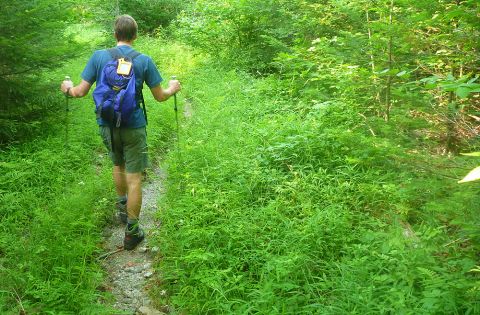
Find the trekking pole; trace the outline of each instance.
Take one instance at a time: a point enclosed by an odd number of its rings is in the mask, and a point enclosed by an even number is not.
[[[176,123],[177,142],[177,149],[179,157],[180,157],[180,153],[179,134],[179,127],[178,114],[177,99],[176,92],[174,95],[174,107]],[[172,76],[171,78],[172,80],[176,80],[177,77],[176,76]]]
[[[66,157],[68,153],[68,147],[69,127],[68,115],[69,109],[69,97],[66,93],[65,96],[65,129],[66,127],[65,134],[65,144],[64,148],[65,156]],[[68,180],[67,182],[67,171],[66,162],[63,163],[65,163],[64,168],[64,191],[66,192]],[[67,81],[71,81],[71,80],[70,76],[65,76],[65,80]]]
[[[65,142],[65,148],[68,148],[68,144],[69,128],[68,116],[69,108],[69,97],[66,93],[65,96],[66,107],[65,120],[66,129]],[[71,81],[71,80],[70,76],[65,76],[65,80],[67,81]]]

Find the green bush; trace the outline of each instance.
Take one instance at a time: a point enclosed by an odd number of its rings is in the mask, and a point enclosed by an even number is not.
[[[119,0],[120,14],[128,14],[135,18],[139,26],[141,32],[151,33],[158,28],[166,28],[189,3],[189,1],[163,0]]]
[[[215,1],[204,0],[198,1],[188,10],[179,15],[173,27],[174,34],[179,38],[185,40],[193,46],[204,50],[213,55],[226,59],[233,65],[254,73],[259,72],[263,73],[272,71],[271,62],[278,53],[288,50],[288,44],[293,42],[295,31],[291,26],[296,19],[291,9],[297,6],[295,2],[281,0],[265,1],[256,0],[240,1],[227,1],[221,2]]]
[[[57,118],[57,125],[39,135],[32,141],[15,147],[11,146],[1,153],[0,167],[2,172],[0,189],[1,193],[0,202],[2,227],[0,231],[0,272],[2,280],[0,291],[0,309],[5,312],[24,309],[28,312],[51,312],[102,313],[105,308],[98,304],[99,294],[95,292],[103,277],[102,272],[93,259],[98,251],[97,245],[101,238],[101,228],[111,212],[106,210],[107,203],[105,198],[112,189],[107,158],[103,153],[93,120],[85,121],[81,117],[91,112],[91,107],[82,107],[72,106],[70,117],[69,142],[65,142],[65,120]]]
[[[442,194],[444,181],[438,178],[429,180],[397,163],[408,158],[395,140],[372,136],[362,117],[354,114],[358,105],[339,99],[301,111],[274,93],[261,93],[265,83],[256,81],[250,76],[220,69],[208,62],[188,79],[187,93],[193,103],[195,115],[184,130],[180,157],[172,151],[167,161],[169,175],[162,216],[163,228],[158,241],[162,254],[160,266],[168,303],[193,314],[250,313],[286,314],[313,313],[329,314],[350,313],[372,314],[385,313],[474,313],[479,311],[478,299],[480,292],[475,287],[475,275],[469,272],[475,267],[475,247],[443,246],[461,234],[441,234],[443,222],[432,212],[428,199],[436,198],[442,203],[456,203],[455,217],[463,229],[472,225],[458,217],[458,213],[473,211],[467,194],[456,195],[452,192],[459,188],[450,187],[451,192]],[[429,225],[414,225],[417,236],[405,236],[405,222],[423,222],[431,217]],[[422,183],[423,190],[404,190],[408,181]]]

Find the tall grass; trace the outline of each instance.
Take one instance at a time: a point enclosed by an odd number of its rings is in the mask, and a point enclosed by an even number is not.
[[[458,187],[450,177],[456,177],[455,171],[438,170],[445,161],[419,153],[407,153],[391,131],[385,131],[384,136],[372,137],[368,126],[356,111],[357,101],[345,98],[310,101],[282,99],[281,84],[270,78],[260,80],[244,74],[228,70],[181,45],[167,43],[165,39],[144,38],[136,47],[153,57],[166,80],[175,73],[185,85],[181,96],[187,96],[193,105],[194,117],[182,125],[179,150],[174,150],[175,118],[172,101],[158,105],[145,90],[149,119],[148,136],[153,163],[159,163],[163,154],[168,154],[164,163],[169,175],[166,195],[162,202],[162,231],[157,241],[162,253],[163,288],[168,293],[164,301],[192,314],[254,313],[277,314],[341,314],[346,313],[459,314],[480,312],[478,274],[470,271],[478,264],[478,186]],[[102,229],[111,215],[114,194],[110,176],[110,164],[97,133],[91,99],[70,100],[68,146],[65,140],[65,112],[59,111],[36,138],[27,143],[13,145],[0,152],[0,278],[0,311],[8,313],[109,314],[115,312],[97,301],[110,298],[97,291],[104,275],[94,259],[100,247]],[[49,75],[55,89],[57,78],[70,73],[77,83],[85,59]],[[65,100],[59,95],[51,101],[63,108]],[[428,160],[427,169],[420,171],[414,165]],[[410,224],[417,236],[405,235]]]
[[[185,93],[192,99],[195,116],[184,125],[181,156],[172,151],[166,161],[169,175],[162,216],[163,226],[158,242],[162,253],[160,264],[168,297],[163,300],[190,314],[340,314],[349,313],[454,314],[480,312],[480,292],[474,285],[479,278],[469,271],[477,264],[478,238],[478,217],[474,213],[480,197],[474,187],[459,188],[454,181],[427,173],[423,174],[398,161],[413,161],[427,157],[407,154],[391,133],[384,137],[373,137],[362,117],[357,114],[355,101],[347,99],[319,100],[306,110],[298,110],[301,100],[285,100],[274,87],[272,78],[262,80],[224,69],[217,63],[202,63],[187,81]],[[410,222],[417,236],[405,235]],[[441,213],[432,209],[443,204]]]
[[[54,310],[58,312],[100,312],[100,306],[96,305],[98,297],[96,290],[102,278],[102,272],[93,260],[101,237],[101,227],[110,213],[107,209],[107,198],[111,195],[112,187],[107,165],[108,161],[101,147],[89,100],[70,100],[71,110],[68,114],[69,129],[68,142],[66,138],[66,115],[64,111],[58,111],[55,125],[30,142],[7,148],[1,153],[1,188],[2,194],[0,198],[1,220],[0,246],[2,283],[0,303],[2,311],[18,312],[24,309],[28,312],[46,312]],[[58,106],[65,106],[64,100],[60,95],[55,101]]]

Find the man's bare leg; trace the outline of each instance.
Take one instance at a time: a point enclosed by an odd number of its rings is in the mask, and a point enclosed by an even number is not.
[[[143,230],[139,227],[138,220],[141,208],[142,202],[142,189],[141,185],[142,177],[142,173],[126,173],[127,190],[128,194],[127,207],[127,211],[128,215],[127,224],[124,241],[124,249],[129,250],[133,250],[144,238],[144,234]]]
[[[117,165],[113,167],[113,179],[117,195],[116,207],[118,211],[118,217],[122,223],[127,223],[127,212],[126,208],[127,198],[127,186],[125,169],[125,165]]]
[[[115,165],[113,168],[113,178],[115,185],[116,192],[118,197],[122,197],[127,195],[127,183],[125,170],[125,166],[123,165],[119,166]]]
[[[127,205],[128,218],[131,219],[138,220],[141,208],[142,202],[142,189],[141,185],[142,177],[142,173],[141,172],[137,173],[126,173],[126,179],[128,196]]]

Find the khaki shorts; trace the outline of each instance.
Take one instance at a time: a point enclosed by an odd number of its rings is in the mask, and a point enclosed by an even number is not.
[[[131,173],[136,173],[143,172],[149,165],[146,138],[146,131],[145,127],[137,128],[133,129],[129,128],[113,128],[113,140],[114,144],[112,152],[110,127],[100,126],[99,131],[105,145],[109,152],[110,157],[114,165],[119,166],[125,166],[126,172]]]

